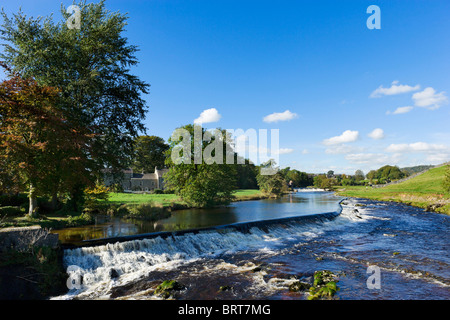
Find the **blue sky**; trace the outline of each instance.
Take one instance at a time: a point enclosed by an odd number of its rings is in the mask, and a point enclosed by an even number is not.
[[[353,174],[358,168],[366,172],[386,164],[404,166],[441,163],[450,160],[450,18],[450,1],[255,1],[213,0],[181,1],[107,0],[107,9],[128,13],[129,19],[126,35],[130,43],[138,46],[140,64],[133,71],[152,86],[147,97],[149,112],[145,122],[149,135],[158,135],[167,140],[176,127],[195,122],[206,109],[204,126],[209,128],[240,129],[279,129],[281,154],[279,164],[311,173],[333,171]],[[59,19],[60,1],[42,0],[38,1],[0,2],[7,12],[16,12],[20,5],[25,13],[33,16],[53,14]],[[369,30],[365,24],[370,15],[365,11],[371,4],[381,8],[381,29]],[[72,1],[61,1],[68,7]]]

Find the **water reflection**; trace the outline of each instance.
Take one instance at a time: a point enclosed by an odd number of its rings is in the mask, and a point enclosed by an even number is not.
[[[176,211],[168,218],[153,222],[129,219],[98,217],[95,225],[72,228],[54,231],[63,243],[78,243],[84,240],[165,231],[173,231],[224,225],[240,222],[257,221],[336,211],[339,207],[338,202],[341,198],[335,196],[329,192],[302,192],[287,195],[280,199],[271,199],[252,201],[234,202],[230,206],[206,209],[191,209]]]

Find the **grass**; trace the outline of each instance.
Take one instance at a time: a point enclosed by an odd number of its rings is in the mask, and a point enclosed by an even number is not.
[[[173,204],[178,204],[185,205],[184,201],[178,196],[174,194],[146,194],[124,193],[110,193],[108,198],[107,203],[116,204],[137,204],[150,203],[161,206],[169,206]],[[260,199],[264,198],[263,194],[260,190],[248,189],[244,189],[236,191],[235,196],[237,201],[252,200]]]
[[[127,213],[135,217],[141,217],[147,219],[157,218],[166,213],[164,209],[169,208],[172,210],[188,208],[186,204],[181,198],[174,194],[145,194],[123,193],[110,193],[108,200],[101,202],[104,206],[118,208],[125,203],[132,211]],[[24,211],[19,215],[0,215],[0,228],[11,227],[24,227],[28,226],[39,225],[44,228],[57,229],[86,225],[94,223],[91,215],[78,213],[68,214],[64,212],[56,212],[47,214],[34,219],[27,216]],[[236,197],[235,201],[256,200],[266,198],[260,190],[246,189],[236,191],[235,195]],[[147,203],[149,208],[141,208],[140,212],[135,212],[132,210]]]
[[[443,183],[445,175],[446,165],[438,168],[434,168],[418,176],[406,181],[396,184],[380,188],[374,188],[362,186],[349,186],[338,189],[337,193],[344,196],[373,199],[375,200],[400,202],[429,210],[450,215],[450,195],[443,190]]]
[[[173,194],[148,194],[126,193],[110,193],[107,202],[113,204],[137,204],[152,203],[160,205],[167,206],[174,202],[182,203],[182,201],[177,195]]]

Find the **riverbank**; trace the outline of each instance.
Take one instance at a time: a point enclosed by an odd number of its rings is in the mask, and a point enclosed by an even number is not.
[[[172,211],[193,208],[188,205],[178,196],[174,194],[155,194],[133,193],[110,193],[108,199],[100,202],[96,211],[89,213],[72,213],[58,212],[42,215],[36,218],[31,218],[24,213],[20,216],[6,216],[0,217],[0,228],[38,226],[49,229],[62,229],[89,225],[95,223],[95,214],[99,214],[114,216],[122,216],[126,215],[131,218],[149,220],[157,220],[169,216]],[[264,195],[260,190],[252,189],[236,190],[234,202],[266,199],[268,196]]]
[[[403,203],[430,211],[450,215],[450,194],[446,193],[443,188],[443,182],[445,175],[446,166],[432,169],[422,174],[407,181],[383,187],[375,188],[364,186],[349,186],[338,188],[335,192],[341,196],[360,198],[382,201]]]

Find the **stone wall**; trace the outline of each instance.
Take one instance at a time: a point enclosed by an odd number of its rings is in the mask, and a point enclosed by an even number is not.
[[[47,246],[55,249],[58,245],[59,238],[58,234],[49,233],[48,229],[44,229],[39,226],[33,226],[31,227],[20,227],[8,228],[0,229],[0,253],[11,249],[19,251],[24,251],[28,249],[33,246]]]

